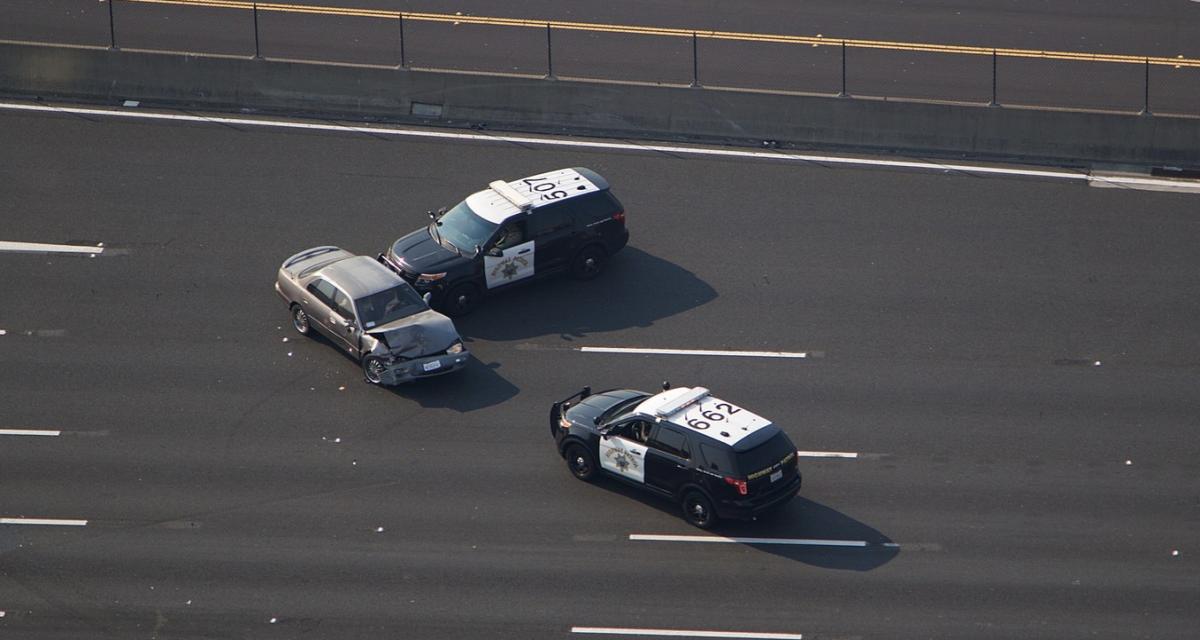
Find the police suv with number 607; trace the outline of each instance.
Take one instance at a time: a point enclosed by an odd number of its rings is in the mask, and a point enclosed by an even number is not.
[[[551,406],[549,429],[573,476],[588,482],[604,474],[677,502],[688,522],[700,528],[710,528],[721,518],[750,519],[790,501],[801,487],[796,448],[785,432],[765,418],[715,397],[704,387],[671,389],[667,383],[658,395],[620,388],[592,394],[589,387]]]

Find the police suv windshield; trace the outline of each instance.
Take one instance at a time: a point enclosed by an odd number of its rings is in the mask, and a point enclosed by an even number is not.
[[[478,216],[464,201],[455,206],[430,225],[431,235],[447,248],[451,248],[462,254],[473,254],[476,246],[482,247],[491,237],[499,225],[488,221]]]
[[[427,308],[424,301],[411,286],[404,284],[355,300],[355,304],[363,328],[368,330],[423,311]]]

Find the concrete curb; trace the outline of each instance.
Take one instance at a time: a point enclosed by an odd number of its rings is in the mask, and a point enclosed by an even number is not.
[[[145,105],[263,112],[513,130],[759,145],[770,140],[782,147],[834,148],[929,155],[961,156],[1071,164],[1106,164],[1187,167],[1200,166],[1200,118],[1167,117],[845,98],[430,71],[0,42],[0,92],[8,96],[106,103],[137,100]]]

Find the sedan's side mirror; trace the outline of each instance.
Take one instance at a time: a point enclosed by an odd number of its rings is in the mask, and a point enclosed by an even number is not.
[[[429,305],[432,297],[432,293],[430,292],[425,292],[427,293],[423,294],[422,299],[426,304],[427,305]]]

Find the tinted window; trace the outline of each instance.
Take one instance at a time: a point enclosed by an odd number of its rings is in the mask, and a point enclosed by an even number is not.
[[[586,224],[604,218],[610,217],[620,209],[620,205],[605,191],[592,196],[570,200],[566,205]]]
[[[319,278],[313,282],[307,288],[319,301],[333,309],[334,307],[334,296],[336,289],[329,281]]]
[[[653,447],[673,455],[684,458],[689,457],[687,443],[687,439],[685,435],[675,430],[661,425],[658,431],[649,443]]]
[[[358,299],[355,303],[363,329],[370,329],[424,311],[427,307],[420,295],[410,285],[402,284],[389,289]]]
[[[727,449],[720,448],[701,442],[699,446],[703,461],[704,466],[711,470],[724,473],[737,473],[733,465]]]
[[[539,209],[527,219],[528,235],[529,239],[567,229],[571,226],[571,219],[564,206],[558,205]]]
[[[737,454],[738,469],[742,475],[748,475],[776,464],[795,451],[794,446],[781,430],[768,440],[753,448]]]

